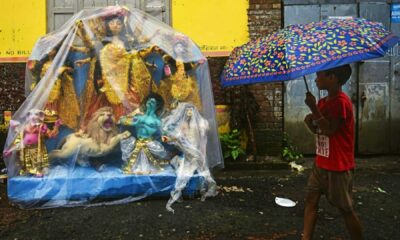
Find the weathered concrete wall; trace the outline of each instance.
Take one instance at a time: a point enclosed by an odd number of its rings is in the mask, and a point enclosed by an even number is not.
[[[390,104],[390,110],[389,108],[391,120],[390,125],[390,135],[391,151],[394,153],[400,153],[400,47],[396,46],[393,50],[391,61],[391,73],[392,71],[390,82],[390,97],[391,95]],[[400,35],[400,23],[395,23],[391,22],[391,31],[397,35]],[[394,3],[400,3],[400,0],[392,1]]]

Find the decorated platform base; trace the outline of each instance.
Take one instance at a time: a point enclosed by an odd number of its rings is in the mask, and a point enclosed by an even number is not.
[[[124,175],[120,169],[113,167],[107,167],[98,171],[93,168],[87,167],[78,167],[72,170],[62,166],[58,166],[52,169],[51,174],[42,178],[21,176],[10,178],[8,184],[8,196],[11,201],[23,207],[31,207],[35,206],[42,207],[50,207],[62,205],[66,206],[71,205],[80,205],[96,199],[110,199],[109,204],[116,200],[119,203],[124,201],[128,202],[147,197],[169,197],[171,192],[175,185],[176,177],[173,169],[169,168],[157,174],[145,175]],[[194,175],[189,182],[183,193],[186,196],[194,196],[199,190],[202,179],[199,175]]]

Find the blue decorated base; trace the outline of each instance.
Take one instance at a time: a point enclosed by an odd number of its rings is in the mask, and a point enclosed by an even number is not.
[[[171,167],[157,174],[145,175],[126,175],[118,168],[111,166],[106,167],[98,171],[90,167],[79,167],[72,169],[62,166],[57,166],[51,169],[51,174],[42,178],[35,177],[19,176],[9,179],[8,184],[8,194],[9,200],[23,206],[26,205],[44,205],[49,207],[65,205],[81,204],[96,199],[119,199],[128,198],[131,200],[136,200],[151,196],[160,197],[169,197],[170,193],[174,187],[176,179],[176,175]],[[184,196],[193,196],[199,189],[202,178],[196,174],[191,179],[183,192]]]

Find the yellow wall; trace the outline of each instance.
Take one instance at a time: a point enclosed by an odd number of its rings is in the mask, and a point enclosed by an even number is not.
[[[171,0],[172,6],[171,5],[172,26],[192,38],[200,47],[204,54],[211,56],[227,56],[234,47],[244,44],[249,40],[247,24],[248,23],[247,10],[249,6],[249,0]],[[30,54],[36,40],[41,36],[46,34],[46,0],[0,0],[0,62],[24,62]]]
[[[172,0],[171,12],[172,20],[172,26],[179,31],[187,35],[191,38],[198,44],[205,55],[212,56],[228,56],[232,49],[237,46],[244,44],[249,40],[247,22],[248,24],[247,10],[249,6],[249,0]]]
[[[0,0],[0,62],[24,62],[30,54],[33,47],[37,39],[41,36],[46,34],[46,0]]]

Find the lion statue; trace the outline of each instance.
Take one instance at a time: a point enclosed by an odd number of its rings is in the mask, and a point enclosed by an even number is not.
[[[119,143],[123,139],[130,137],[130,132],[126,131],[122,133],[118,133],[113,112],[111,107],[104,107],[99,109],[94,113],[87,126],[86,133],[72,133],[66,137],[60,149],[54,150],[49,153],[49,160],[55,159],[57,158],[64,159],[76,154],[77,156],[77,163],[84,166],[88,166],[88,157],[101,157],[111,152]]]

